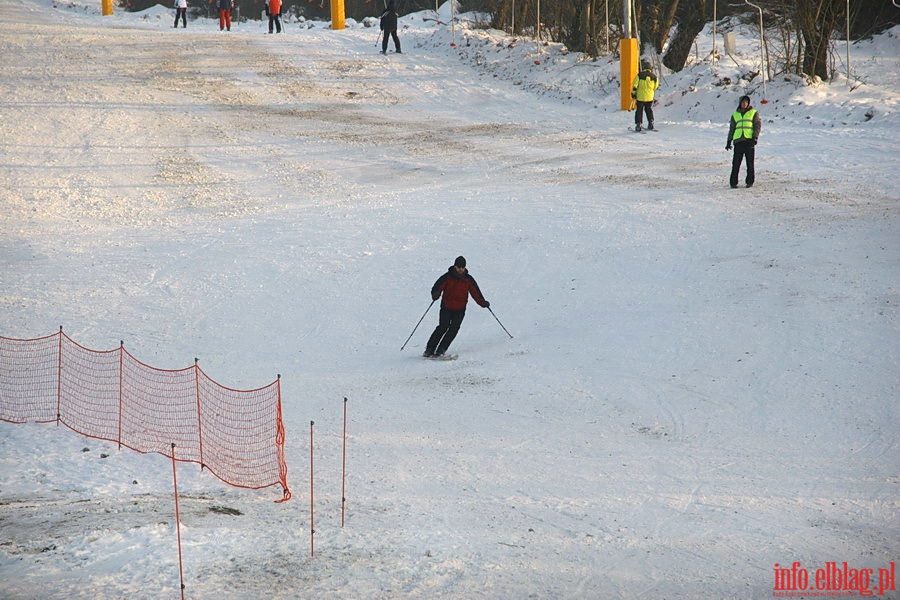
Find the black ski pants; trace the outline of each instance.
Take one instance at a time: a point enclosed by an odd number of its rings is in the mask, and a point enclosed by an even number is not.
[[[742,162],[746,161],[746,175],[745,182],[748,187],[753,185],[755,178],[755,169],[754,165],[755,153],[755,142],[751,140],[735,142],[733,145],[734,150],[730,182],[731,187],[737,187],[738,183],[740,169]]]
[[[277,34],[282,32],[282,25],[280,19],[280,14],[269,15],[268,33],[273,34],[273,25],[275,26]]]
[[[461,310],[450,310],[442,306],[440,310],[439,323],[429,339],[426,346],[426,352],[429,354],[441,354],[445,353],[457,334],[465,315],[465,309]]]
[[[174,27],[177,28],[179,19],[181,19],[183,24],[183,28],[186,28],[186,16],[187,8],[176,8],[176,13],[175,18]]]
[[[394,43],[396,53],[400,53],[401,51],[399,38],[396,30],[386,30],[383,32],[382,47],[382,52],[386,53],[389,41],[388,35],[392,36]]]
[[[654,120],[654,116],[652,107],[653,101],[646,102],[640,101],[636,101],[635,124],[637,126],[641,126],[643,113],[646,113],[648,126],[653,126]]]

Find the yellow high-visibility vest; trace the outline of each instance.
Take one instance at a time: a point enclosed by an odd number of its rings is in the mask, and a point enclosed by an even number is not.
[[[744,139],[753,139],[754,135],[754,126],[753,124],[754,118],[757,112],[755,109],[749,109],[743,114],[738,111],[733,112],[732,118],[736,124],[732,140],[737,141]]]

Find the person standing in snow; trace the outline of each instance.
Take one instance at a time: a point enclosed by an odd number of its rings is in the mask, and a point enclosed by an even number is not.
[[[183,24],[183,28],[186,28],[186,22],[187,0],[175,0],[175,4],[174,6],[176,10],[174,25],[173,27],[177,29],[179,19],[181,19]]]
[[[748,188],[754,184],[755,178],[755,149],[761,130],[761,122],[758,112],[751,106],[749,95],[740,97],[739,105],[731,117],[726,146],[726,150],[734,149],[730,179],[730,188],[736,188],[738,184],[739,172],[742,162],[746,159],[746,176],[745,183]]]
[[[217,0],[217,5],[219,12],[220,31],[225,30],[230,31],[231,25],[231,12],[234,7],[234,0]]]
[[[428,357],[444,355],[457,334],[464,317],[469,295],[482,307],[489,308],[490,304],[483,296],[478,285],[466,268],[466,260],[462,255],[455,259],[454,265],[448,268],[448,272],[440,276],[431,289],[431,294],[433,301],[442,298],[438,325],[428,340],[423,356]]]
[[[631,97],[636,100],[635,127],[635,131],[641,131],[642,127],[642,119],[643,113],[646,113],[649,131],[654,129],[654,117],[652,106],[654,99],[655,91],[659,86],[659,82],[656,75],[652,71],[650,63],[646,61],[641,61],[641,70],[636,76],[633,81]]]
[[[386,54],[388,43],[388,35],[391,35],[393,39],[396,53],[401,53],[400,43],[397,31],[399,14],[396,12],[395,0],[389,0],[388,4],[385,10],[381,15],[380,20],[380,26],[383,37],[381,54]]]
[[[282,6],[281,4],[281,0],[267,0],[266,13],[269,19],[268,28],[268,33],[273,34],[273,25],[274,25],[277,33],[282,33],[282,27],[280,19]]]

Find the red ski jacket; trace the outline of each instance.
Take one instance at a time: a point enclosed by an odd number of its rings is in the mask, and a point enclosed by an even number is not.
[[[474,278],[466,270],[461,276],[455,272],[455,268],[451,266],[446,273],[439,277],[432,288],[431,294],[434,301],[443,295],[441,306],[450,310],[465,310],[469,295],[482,307],[488,307],[488,303],[484,298]]]

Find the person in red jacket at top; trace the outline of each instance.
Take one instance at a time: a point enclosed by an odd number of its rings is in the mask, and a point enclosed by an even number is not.
[[[478,285],[466,268],[466,260],[462,255],[455,259],[454,265],[448,268],[448,272],[439,277],[432,288],[431,294],[434,301],[442,297],[439,319],[439,323],[427,342],[423,356],[427,357],[438,356],[443,356],[456,336],[464,317],[469,295],[482,307],[487,308],[491,305],[483,296]]]
[[[280,19],[282,4],[281,0],[267,0],[266,11],[269,20],[268,27],[268,33],[273,34],[273,25],[274,25],[277,33],[282,33],[282,27]]]

